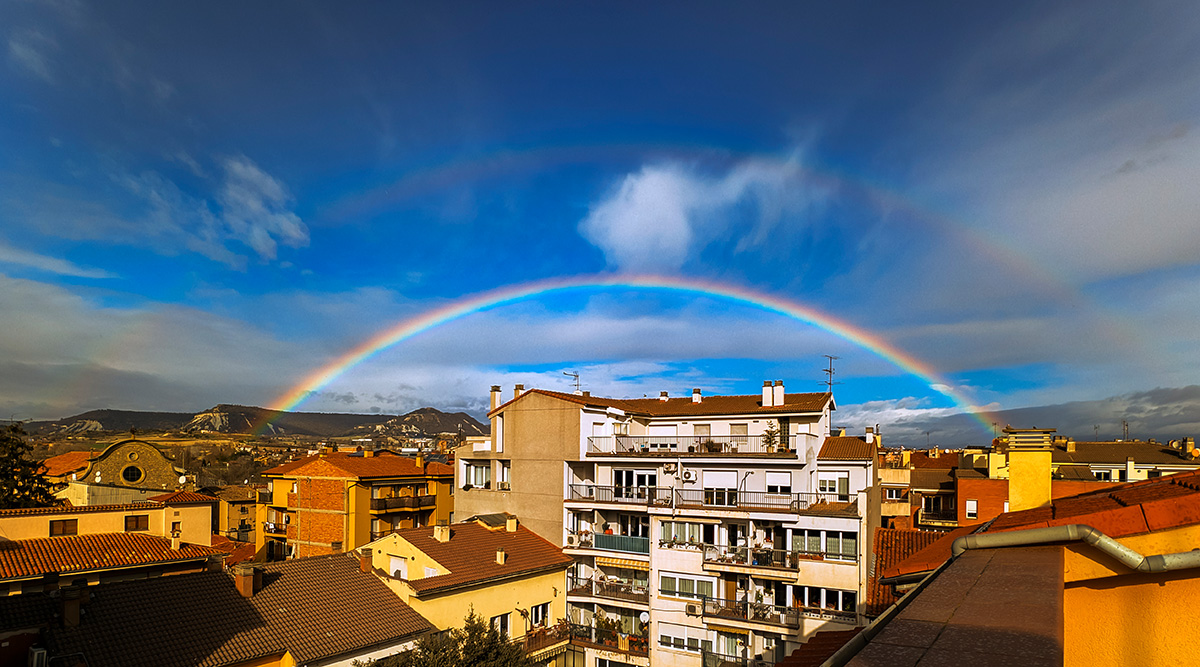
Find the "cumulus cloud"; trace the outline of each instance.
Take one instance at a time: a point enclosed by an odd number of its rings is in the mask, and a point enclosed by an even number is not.
[[[594,205],[578,227],[583,237],[603,251],[610,266],[633,272],[659,272],[679,270],[710,242],[733,235],[736,251],[743,251],[764,243],[773,229],[783,220],[800,216],[823,203],[830,194],[828,188],[805,179],[800,150],[785,160],[750,159],[740,162],[722,174],[708,175],[686,165],[673,163],[649,165],[621,179],[602,200]]]

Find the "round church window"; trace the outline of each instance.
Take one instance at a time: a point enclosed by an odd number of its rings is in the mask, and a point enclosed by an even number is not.
[[[122,476],[125,482],[134,483],[141,481],[144,476],[144,474],[142,470],[136,466],[127,466],[122,472]]]

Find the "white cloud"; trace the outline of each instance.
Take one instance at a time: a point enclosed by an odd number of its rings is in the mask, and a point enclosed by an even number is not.
[[[115,276],[104,270],[82,267],[63,259],[42,255],[17,248],[0,241],[0,263],[5,263],[33,268],[37,270],[64,276],[86,278],[111,278]]]
[[[579,226],[581,235],[604,252],[610,266],[631,272],[668,272],[680,269],[708,244],[720,238],[735,237],[737,251],[744,251],[764,243],[782,220],[802,215],[825,202],[830,193],[827,187],[805,180],[800,150],[785,160],[749,159],[735,165],[722,175],[710,176],[681,164],[645,165],[639,172],[626,175],[604,199],[594,205]]]
[[[24,30],[13,33],[8,40],[8,52],[10,60],[25,71],[38,77],[49,83],[55,83],[55,78],[51,69],[51,63],[48,52],[57,49],[57,43],[51,38],[36,30]]]

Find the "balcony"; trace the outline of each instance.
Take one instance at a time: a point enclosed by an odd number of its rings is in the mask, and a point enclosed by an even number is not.
[[[739,601],[704,597],[701,603],[701,615],[706,618],[742,621],[794,628],[798,628],[800,623],[800,610],[795,607],[780,606],[743,600]]]
[[[569,578],[568,583],[568,595],[594,597],[644,604],[649,604],[649,590],[646,582],[634,582],[601,578]]]
[[[648,637],[622,633],[614,629],[594,627],[561,621],[555,625],[547,628],[533,629],[522,639],[526,653],[531,654],[565,641],[578,645],[596,648],[608,651],[616,651],[638,656],[648,656]]]
[[[259,504],[265,504],[270,505],[272,502],[273,493],[269,491],[258,491],[256,498],[257,498],[256,502]]]
[[[643,507],[688,508],[788,513],[823,512],[856,517],[859,512],[853,496],[833,493],[778,493],[729,489],[676,489],[669,487],[646,487],[576,484],[569,484],[566,502],[609,503]]]
[[[703,563],[706,565],[769,569],[794,572],[799,570],[803,562],[828,561],[839,563],[857,563],[858,553],[829,553],[818,551],[799,551],[768,548],[736,547],[723,547],[711,545],[704,545]]]
[[[776,437],[740,435],[710,436],[632,436],[626,435],[589,437],[587,454],[598,456],[696,456],[700,457],[723,456],[740,456],[749,454],[787,458],[796,458],[798,447],[816,436],[803,434],[794,436],[782,435]]]
[[[602,503],[613,503],[631,505],[670,507],[672,503],[672,489],[668,487],[646,487],[578,484],[570,484],[568,491],[567,501],[582,501]]]
[[[592,535],[593,541],[593,548],[600,550],[615,551],[642,554],[649,554],[650,548],[650,538],[598,533]]]
[[[274,522],[263,522],[263,529],[265,534],[276,535],[282,535],[286,536],[287,528],[287,524]]]
[[[418,509],[428,507],[433,507],[436,503],[436,495],[419,495],[417,496],[406,496],[387,498],[374,498],[370,499],[370,511],[389,511],[403,509]]]
[[[954,527],[958,525],[957,511],[953,509],[940,509],[936,510],[922,509],[918,513],[918,523],[922,525]]]
[[[761,658],[725,655],[716,653],[709,651],[702,651],[702,667],[772,667],[777,664],[773,660],[769,660]]]

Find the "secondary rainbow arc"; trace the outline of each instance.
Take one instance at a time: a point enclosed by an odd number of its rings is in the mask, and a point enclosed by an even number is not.
[[[819,328],[870,351],[926,383],[934,390],[950,399],[960,410],[970,415],[987,431],[992,425],[972,402],[926,363],[903,351],[871,332],[794,301],[741,287],[688,278],[644,275],[638,276],[614,274],[556,278],[509,286],[465,297],[389,327],[313,372],[271,404],[270,409],[279,412],[292,411],[310,396],[356,366],[382,351],[422,333],[471,314],[545,295],[576,290],[621,288],[639,290],[657,290],[718,298],[779,314]],[[256,431],[262,432],[271,420],[267,420]]]

